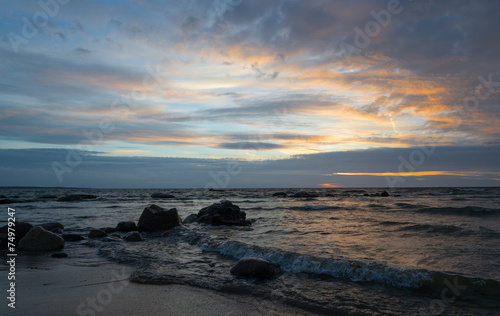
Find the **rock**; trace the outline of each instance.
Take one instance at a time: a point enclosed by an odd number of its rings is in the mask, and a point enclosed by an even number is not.
[[[250,221],[246,220],[246,213],[240,210],[240,209],[237,205],[233,205],[230,201],[223,200],[219,203],[215,203],[208,207],[206,207],[200,210],[197,215],[197,222],[203,223],[210,224],[214,226],[223,225],[235,225],[240,226],[251,225]]]
[[[107,233],[105,231],[101,230],[98,230],[95,229],[91,230],[88,236],[90,238],[98,238],[107,236]]]
[[[84,237],[76,234],[62,234],[62,238],[67,242],[73,242],[80,241],[85,239]]]
[[[170,194],[158,192],[151,194],[152,199],[153,198],[175,198],[175,196]]]
[[[141,235],[138,231],[133,231],[128,233],[122,238],[126,241],[131,242],[135,242],[142,241],[144,240]]]
[[[52,195],[46,194],[48,195],[43,195],[38,197],[38,199],[57,199],[57,196],[56,195]]]
[[[51,254],[51,257],[56,258],[65,258],[69,256],[67,254],[63,252],[58,252],[60,253],[55,253]]]
[[[237,276],[253,277],[258,278],[262,278],[266,279],[274,276],[275,272],[273,268],[270,263],[266,260],[258,258],[252,258],[244,258],[240,260],[231,268],[230,273]]]
[[[59,228],[56,228],[52,230],[48,230],[58,235],[62,235],[63,234],[63,230]]]
[[[169,210],[166,210],[156,205],[153,204],[145,208],[139,219],[137,227],[139,231],[159,231],[168,230],[173,228],[177,226],[182,226],[182,221],[178,214],[177,209],[173,208]]]
[[[0,204],[11,204],[19,202],[20,201],[8,199],[1,199],[0,202]]]
[[[122,239],[120,235],[115,233],[113,234],[112,234],[108,237],[112,237]]]
[[[62,197],[58,199],[57,200],[57,201],[70,202],[88,200],[94,199],[98,198],[94,195],[78,194],[74,195],[71,195]]]
[[[197,221],[198,217],[196,214],[192,214],[188,216],[183,220],[183,224],[185,224],[192,223]]]
[[[46,251],[55,250],[59,249],[64,248],[64,239],[61,237],[53,233],[46,230],[40,226],[36,226],[31,229],[19,242],[18,250],[39,251]]]
[[[388,192],[384,190],[380,195],[383,197],[387,197],[390,196]]]
[[[7,197],[4,195],[0,195],[1,200],[2,199],[6,199]]]
[[[118,230],[114,227],[105,227],[107,228],[103,228],[99,229],[102,230],[109,234],[112,233],[116,232]]]
[[[56,229],[64,230],[64,226],[60,223],[56,222],[52,222],[50,223],[45,223],[40,225],[40,226],[49,231],[52,231]]]
[[[119,222],[116,227],[116,231],[125,232],[137,231],[137,227],[135,223],[136,222],[131,221],[121,221],[123,222]]]
[[[274,197],[287,197],[287,193],[283,192],[277,192],[272,195]]]
[[[15,226],[11,227],[15,229],[15,236],[14,243],[16,246],[20,243],[18,242],[34,227],[31,224],[22,222],[15,222]],[[7,249],[9,241],[8,238],[8,225],[6,225],[0,228],[0,249]]]
[[[307,198],[318,197],[318,195],[317,194],[309,193],[305,191],[298,191],[293,194],[292,197],[297,198]]]
[[[363,196],[371,196],[367,193],[364,193]]]
[[[378,197],[382,195],[380,193],[376,193],[371,196],[375,196]]]

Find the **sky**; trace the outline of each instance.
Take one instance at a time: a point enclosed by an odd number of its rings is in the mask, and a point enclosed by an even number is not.
[[[0,186],[44,186],[112,188],[355,187],[467,186],[498,186],[500,182],[500,41],[500,1],[369,0],[267,0],[107,1],[43,0],[39,1],[0,1]]]

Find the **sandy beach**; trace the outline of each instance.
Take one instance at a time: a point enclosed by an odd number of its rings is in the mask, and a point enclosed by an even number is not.
[[[133,269],[127,266],[113,263],[98,257],[93,253],[94,249],[89,249],[82,245],[64,249],[70,256],[66,258],[50,258],[50,252],[27,255],[21,252],[17,257],[16,286],[16,309],[9,308],[5,299],[0,310],[2,315],[119,315],[304,315],[308,312],[287,307],[281,304],[243,295],[231,295],[201,288],[177,284],[165,285],[135,284],[127,280]],[[71,258],[77,251],[86,252],[87,256],[85,260]],[[0,283],[2,289],[7,288],[7,279],[3,277]],[[2,265],[2,273],[6,272],[6,267]]]

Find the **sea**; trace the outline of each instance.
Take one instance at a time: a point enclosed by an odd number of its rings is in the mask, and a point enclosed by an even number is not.
[[[0,206],[16,209],[16,220],[36,225],[51,222],[61,222],[65,227],[65,233],[81,234],[86,240],[76,243],[66,242],[66,247],[84,247],[104,259],[132,267],[131,282],[163,284],[184,284],[223,292],[264,298],[265,304],[282,303],[313,313],[332,315],[500,315],[500,187],[472,188],[407,188],[387,190],[391,196],[380,196],[381,188],[263,189],[238,189],[216,190],[194,189],[92,189],[60,188],[5,188],[0,188],[0,195],[14,202]],[[176,208],[182,219],[222,200],[229,200],[245,212],[252,226],[214,226],[192,223],[176,228],[166,238],[160,233],[142,233],[145,240],[141,242],[114,242],[86,238],[90,230],[114,226],[121,221],[137,221],[145,207],[155,204],[166,209]],[[235,277],[228,271],[240,258],[255,257],[268,260],[277,272],[274,278],[267,280]],[[63,203],[55,198],[73,194],[95,194],[95,199]],[[155,192],[170,193],[176,198],[158,199],[150,197]],[[304,198],[289,197],[300,190],[319,196]],[[6,225],[7,215],[0,218],[0,226]],[[272,196],[278,192],[286,192],[288,197]],[[54,198],[41,198],[52,194]],[[82,257],[79,264],[86,264]]]

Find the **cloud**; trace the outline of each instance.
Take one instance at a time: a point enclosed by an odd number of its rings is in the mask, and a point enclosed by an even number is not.
[[[235,142],[233,143],[224,143],[218,144],[218,146],[216,147],[227,149],[249,150],[272,150],[282,148],[285,146],[281,145],[272,143],[258,142]]]

